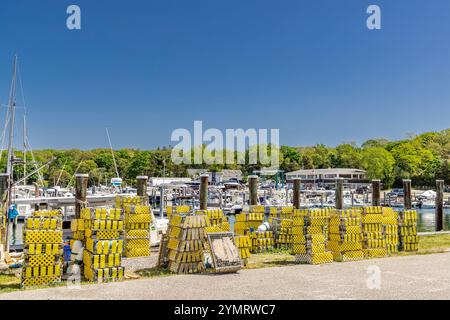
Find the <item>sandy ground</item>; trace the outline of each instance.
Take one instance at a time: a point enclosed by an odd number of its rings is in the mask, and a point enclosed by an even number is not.
[[[13,292],[0,295],[0,299],[196,299],[450,299],[450,252],[440,254],[407,256],[314,266],[308,265],[299,265],[249,270],[241,270],[238,274],[216,275],[180,275],[94,285],[84,285],[78,288],[63,287]]]

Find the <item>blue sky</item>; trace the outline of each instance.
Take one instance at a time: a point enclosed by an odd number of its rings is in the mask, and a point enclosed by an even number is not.
[[[41,1],[3,0],[0,5],[0,102],[5,105],[8,96],[12,55],[18,53],[28,115],[30,139],[33,148],[91,148],[108,146],[104,127],[109,127],[114,147],[132,147],[147,149],[170,144],[171,131],[177,128],[193,129],[193,120],[202,120],[204,128],[280,128],[280,143],[293,146],[322,143],[330,145],[353,141],[360,143],[369,138],[402,139],[408,134],[450,128],[450,2],[446,0],[371,1],[357,0],[281,0],[193,0],[189,1],[159,0],[97,1],[87,0],[45,0]],[[66,8],[71,4],[80,5],[82,12],[82,31],[69,31],[66,27]],[[380,5],[382,12],[382,31],[369,31],[366,27],[366,8],[371,4]],[[19,94],[18,104],[23,105]]]

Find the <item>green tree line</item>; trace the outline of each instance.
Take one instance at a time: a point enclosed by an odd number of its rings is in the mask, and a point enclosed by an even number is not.
[[[450,180],[450,128],[439,132],[430,132],[418,135],[412,136],[407,139],[396,141],[389,141],[385,139],[374,139],[366,141],[360,145],[353,143],[345,143],[333,148],[322,144],[308,147],[299,147],[281,146],[279,150],[280,169],[288,172],[300,169],[327,168],[357,168],[366,170],[369,179],[380,178],[385,187],[400,186],[402,178],[411,178],[414,185],[434,185],[434,179],[445,179],[448,184]],[[76,150],[78,149],[62,150],[45,149],[26,153],[27,166],[25,171],[30,174],[36,165],[45,163],[51,159],[56,158],[51,164],[40,171],[40,175],[34,174],[28,179],[28,183],[43,181],[44,185],[49,187],[57,184],[61,186],[74,185],[74,173],[88,173],[91,185],[106,184],[111,178],[116,176],[113,158],[109,149]],[[263,165],[236,164],[176,164],[171,161],[172,150],[168,148],[159,148],[155,150],[123,149],[114,151],[119,176],[129,185],[133,185],[137,175],[177,177],[187,176],[187,168],[206,168],[212,171],[219,171],[223,169],[240,169],[246,175],[252,173],[256,169],[260,169]],[[15,164],[14,176],[16,180],[24,176],[23,164]],[[6,151],[3,151],[0,163],[0,170],[6,171]],[[14,156],[24,159],[22,151],[17,151]],[[248,157],[248,150],[244,156]]]

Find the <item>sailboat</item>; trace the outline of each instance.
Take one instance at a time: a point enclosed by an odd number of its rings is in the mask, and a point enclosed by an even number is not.
[[[119,188],[121,188],[122,184],[122,178],[119,177],[119,175],[117,165],[115,158],[114,152],[113,150],[111,141],[109,133],[108,128],[106,128],[106,131],[110,147],[111,153],[113,158],[114,168],[115,166],[116,177],[111,178],[110,182],[111,186]]]

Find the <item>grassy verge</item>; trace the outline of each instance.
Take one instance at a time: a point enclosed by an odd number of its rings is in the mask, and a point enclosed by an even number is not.
[[[294,256],[292,256],[288,250],[281,250],[273,249],[275,250],[270,250],[260,253],[251,255],[245,268],[248,269],[253,269],[271,267],[290,265],[294,264]]]
[[[154,277],[169,276],[174,275],[176,274],[171,272],[171,271],[157,267],[152,267],[154,268],[148,268],[135,271],[134,273],[141,277],[146,277],[146,278],[150,277]]]
[[[442,234],[440,235],[434,235],[420,236],[419,241],[419,248],[417,252],[399,252],[398,255],[428,254],[446,252],[450,251],[450,234]]]
[[[15,276],[16,275],[10,274],[0,274],[0,293],[4,293],[12,291],[19,290],[20,288],[20,279]]]

